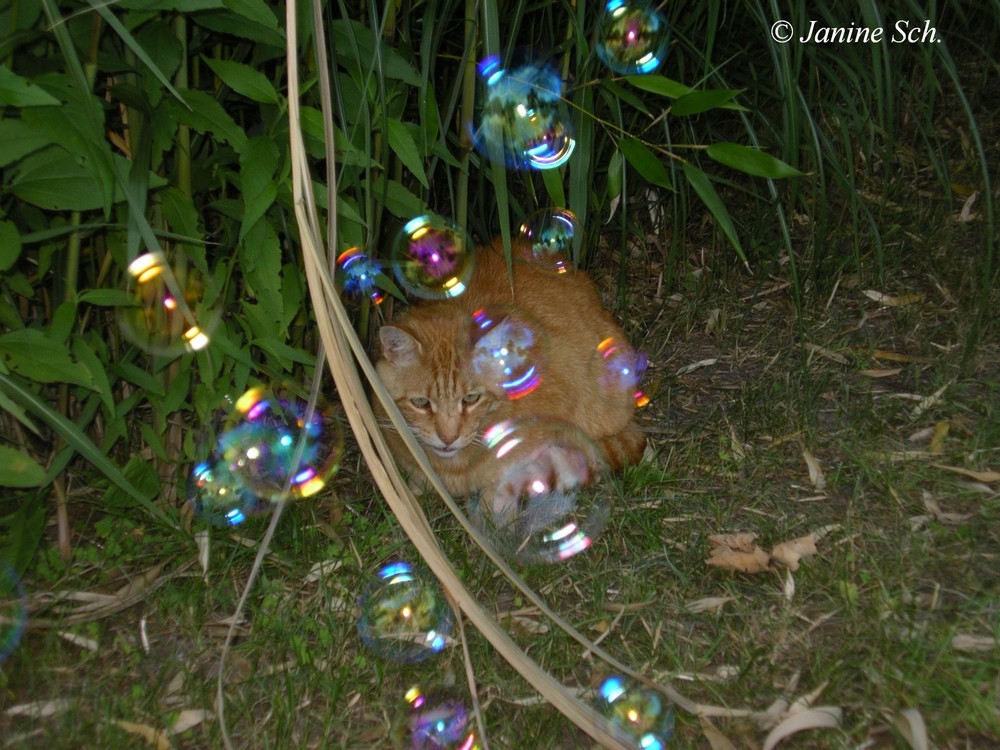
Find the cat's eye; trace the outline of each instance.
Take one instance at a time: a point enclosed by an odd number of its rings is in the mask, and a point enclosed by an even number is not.
[[[471,392],[462,397],[462,401],[464,405],[472,405],[478,402],[481,398],[481,394],[476,392]]]
[[[430,406],[430,400],[424,397],[415,397],[410,399],[410,402],[413,407],[419,410],[427,410]]]

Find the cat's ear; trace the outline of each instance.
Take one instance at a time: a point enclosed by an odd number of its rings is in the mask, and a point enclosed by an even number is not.
[[[398,366],[410,365],[416,362],[421,351],[421,345],[412,335],[399,328],[387,325],[382,327],[379,333],[383,356],[392,364]]]

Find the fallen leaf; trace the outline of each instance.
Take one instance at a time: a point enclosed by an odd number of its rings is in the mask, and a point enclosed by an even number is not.
[[[150,726],[142,724],[121,720],[117,720],[112,723],[127,732],[139,736],[158,750],[171,750],[171,744],[167,736]]]
[[[179,713],[169,728],[169,734],[174,735],[182,733],[200,724],[213,715],[212,713],[204,709],[183,709]]]
[[[772,729],[765,740],[762,750],[772,750],[784,739],[793,734],[811,729],[826,728],[836,729],[840,727],[842,712],[839,707],[825,706],[806,710],[793,714]]]
[[[931,395],[921,400],[913,410],[911,415],[913,419],[918,419],[927,411],[934,407],[941,399],[944,393],[953,381],[949,381],[942,386]]]
[[[925,357],[904,354],[887,350],[875,349],[870,352],[871,356],[877,360],[886,360],[900,362],[925,362],[929,360]]]
[[[792,570],[790,569],[786,571],[785,583],[784,581],[783,591],[786,601],[791,602],[794,598],[796,589],[795,580],[792,574]]]
[[[803,449],[802,455],[807,465],[810,480],[817,490],[823,490],[825,487],[825,477],[818,459],[807,449]]]
[[[684,609],[692,613],[703,613],[707,612],[718,613],[727,602],[734,601],[734,597],[707,597],[684,604]]]
[[[718,358],[711,358],[707,359],[704,359],[682,367],[677,370],[676,376],[683,376],[700,368],[714,365],[718,362]]]
[[[897,297],[872,290],[866,290],[862,293],[870,299],[883,305],[893,307],[900,307],[909,305],[923,300],[923,295],[918,293],[904,295]]]
[[[947,421],[940,421],[935,424],[928,449],[932,453],[942,453],[944,439],[947,435],[950,429],[950,423]]]
[[[929,750],[930,744],[925,723],[921,714],[915,709],[903,709],[895,715],[894,722],[897,728],[909,744],[912,750]]]
[[[931,464],[936,468],[964,475],[981,482],[988,483],[1000,480],[1000,472],[992,471],[976,471],[963,468],[939,464]]]
[[[952,648],[964,652],[983,652],[992,650],[1000,647],[1000,640],[989,636],[982,636],[963,634],[956,634],[952,639],[951,644]]]
[[[969,223],[978,217],[978,214],[972,214],[972,208],[978,197],[978,191],[973,191],[968,197],[964,203],[958,218],[959,222],[964,223]]]
[[[732,534],[710,535],[709,540],[714,547],[723,547],[746,552],[751,552],[758,546],[753,543],[757,537],[756,533],[739,532]]]
[[[804,347],[811,353],[819,355],[837,363],[845,365],[849,363],[849,361],[845,356],[815,344],[805,342]]]
[[[700,716],[699,719],[701,725],[702,731],[712,750],[736,750],[736,746],[723,734],[716,728],[706,716]]]
[[[70,710],[72,706],[69,700],[65,699],[52,699],[54,700],[39,701],[15,705],[10,707],[5,710],[6,716],[23,716],[36,719],[49,717],[64,713]]]
[[[924,491],[922,497],[924,506],[931,515],[940,523],[947,525],[959,525],[968,521],[972,514],[963,514],[943,511],[940,507],[935,498],[928,492]]]
[[[710,565],[724,569],[750,573],[766,572],[769,568],[770,558],[760,547],[754,547],[753,551],[749,552],[723,547],[716,547],[712,552],[711,556],[706,562]]]
[[[312,565],[309,572],[303,580],[304,583],[312,583],[326,578],[330,578],[335,571],[342,567],[344,561],[337,559],[330,559],[317,562]]]
[[[890,368],[886,369],[863,369],[859,371],[860,374],[872,378],[880,378],[891,377],[899,374],[902,370],[902,368]]]
[[[793,571],[799,568],[799,559],[817,554],[816,542],[817,534],[813,532],[808,535],[776,545],[770,553],[771,558]]]

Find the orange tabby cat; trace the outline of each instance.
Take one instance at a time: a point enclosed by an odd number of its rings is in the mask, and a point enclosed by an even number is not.
[[[513,286],[499,240],[493,247],[478,250],[475,268],[463,294],[451,300],[415,303],[401,318],[380,328],[381,358],[377,364],[378,374],[449,491],[458,498],[481,492],[495,500],[501,478],[511,498],[540,471],[551,475],[550,487],[566,488],[587,483],[600,465],[615,470],[641,460],[646,438],[633,420],[635,356],[619,326],[603,307],[592,281],[582,272],[554,273],[527,260],[527,245],[513,246]],[[520,441],[517,454],[527,469],[514,476],[484,445],[484,430],[499,423],[512,424]],[[416,468],[408,450],[390,427],[385,435],[398,462],[407,470]],[[503,374],[503,364],[513,363],[516,372]],[[593,441],[572,439],[581,430]],[[381,425],[389,423],[379,408]]]

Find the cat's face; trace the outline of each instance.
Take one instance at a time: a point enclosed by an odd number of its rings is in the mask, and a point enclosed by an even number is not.
[[[477,442],[499,403],[496,393],[475,378],[470,366],[468,352],[464,346],[456,346],[455,338],[440,331],[433,337],[414,334],[393,326],[383,326],[380,330],[383,358],[378,365],[379,376],[417,438],[431,454],[441,459],[452,459],[461,455],[463,450]]]

